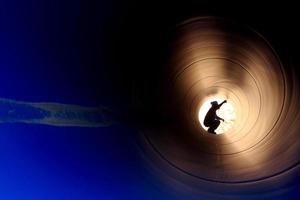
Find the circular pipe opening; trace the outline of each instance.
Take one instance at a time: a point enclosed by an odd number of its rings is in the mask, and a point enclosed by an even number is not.
[[[215,120],[220,121],[220,124],[215,131],[216,134],[221,134],[229,132],[232,128],[233,127],[236,120],[236,112],[234,107],[230,100],[227,100],[227,103],[224,103],[220,108],[216,110],[216,114],[217,116]],[[198,119],[201,126],[208,134],[209,132],[208,131],[209,127],[204,125],[204,120],[209,111],[212,107],[211,101],[212,102],[216,101],[219,105],[223,102],[224,98],[218,97],[210,97],[202,104],[199,110],[198,115]],[[217,119],[217,117],[224,119],[224,121],[220,120]]]

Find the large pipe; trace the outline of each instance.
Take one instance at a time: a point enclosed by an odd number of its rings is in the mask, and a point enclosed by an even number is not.
[[[296,77],[286,71],[287,67],[282,65],[278,55],[265,38],[250,28],[223,19],[212,17],[202,17],[188,20],[177,26],[177,35],[173,47],[173,56],[170,61],[167,80],[169,80],[166,98],[168,102],[167,112],[178,115],[179,122],[143,131],[146,156],[151,167],[167,185],[173,185],[177,190],[201,194],[213,198],[236,197],[240,198],[243,194],[252,198],[265,196],[269,197],[280,196],[285,191],[278,188],[284,188],[293,178],[299,174],[300,150],[300,142],[299,138],[300,124],[299,108],[300,104],[299,93]],[[226,99],[235,108],[236,118],[232,126],[226,133],[219,135],[210,134],[200,125],[198,116],[200,107],[210,98]]]

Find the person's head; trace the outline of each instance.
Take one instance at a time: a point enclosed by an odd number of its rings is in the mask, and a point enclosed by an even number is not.
[[[216,101],[212,101],[211,104],[213,107],[216,106],[218,106],[218,102]]]

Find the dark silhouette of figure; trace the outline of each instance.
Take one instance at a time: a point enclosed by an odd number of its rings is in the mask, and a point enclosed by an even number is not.
[[[216,110],[218,110],[224,103],[228,102],[225,100],[220,104],[216,101],[211,102],[211,107],[207,113],[204,120],[204,125],[207,127],[209,127],[207,131],[210,133],[216,134],[215,131],[218,127],[220,125],[220,121],[221,119],[224,123],[224,119],[223,119],[218,116],[217,117]]]

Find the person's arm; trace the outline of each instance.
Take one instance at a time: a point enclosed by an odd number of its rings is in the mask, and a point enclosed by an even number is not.
[[[219,116],[216,115],[216,117],[218,120],[222,120],[224,123],[224,119],[219,117]]]
[[[227,103],[227,100],[224,100],[220,105],[219,103],[219,108],[225,103]],[[219,116],[216,115],[216,117],[218,120],[222,120],[224,123],[224,119],[219,117]]]
[[[227,100],[224,100],[220,105],[219,103],[219,108],[225,103],[227,103]]]

